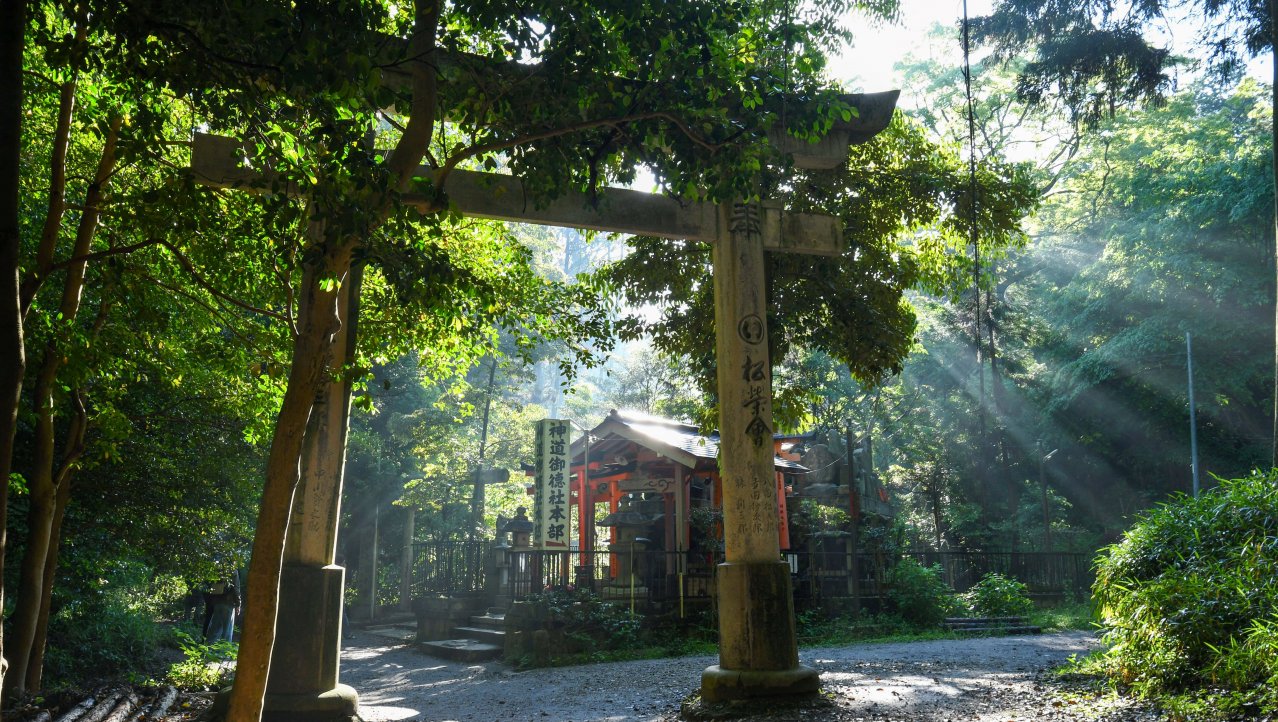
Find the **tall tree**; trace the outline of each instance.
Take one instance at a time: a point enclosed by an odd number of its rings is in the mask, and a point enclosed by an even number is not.
[[[20,165],[22,138],[23,91],[23,67],[27,4],[26,0],[3,0],[0,4],[0,14],[8,19],[0,31],[0,283],[0,373],[0,609],[3,605],[4,591],[3,587],[8,498],[19,403],[26,361],[25,356],[19,295],[21,234],[19,217],[21,188]],[[0,629],[0,659],[4,655],[3,633]],[[4,671],[0,669],[0,689],[3,689]]]
[[[1120,3],[1113,0],[1090,0],[1074,3],[1060,3],[1043,0],[1001,0],[991,15],[973,22],[975,37],[992,45],[998,58],[1008,59],[1028,54],[1035,56],[1020,72],[1019,94],[1033,104],[1056,98],[1062,99],[1077,123],[1092,126],[1124,105],[1159,100],[1171,84],[1167,71],[1178,60],[1171,50],[1150,39],[1145,32],[1151,23],[1182,15],[1200,23],[1199,42],[1212,69],[1222,78],[1236,78],[1246,57],[1274,51],[1278,17],[1278,3],[1271,0],[1148,0],[1136,3]],[[1278,332],[1275,335],[1272,401],[1271,464],[1278,467]],[[1271,95],[1270,109],[1274,128],[1278,128],[1278,95]],[[1270,149],[1274,172],[1278,173],[1278,144]],[[1274,328],[1278,330],[1278,296],[1274,297]],[[1273,62],[1273,87],[1278,87],[1278,62]],[[1278,174],[1270,181],[1278,204]],[[1278,253],[1274,253],[1275,275],[1278,279]],[[1269,229],[1278,243],[1278,225]]]

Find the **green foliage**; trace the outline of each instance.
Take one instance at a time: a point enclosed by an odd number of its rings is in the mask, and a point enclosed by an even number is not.
[[[1116,679],[1145,695],[1220,686],[1249,697],[1254,704],[1271,714],[1278,710],[1271,692],[1278,627],[1278,588],[1273,583],[1274,570],[1278,568],[1278,475],[1278,471],[1227,481],[1196,499],[1181,496],[1144,514],[1119,543],[1107,548],[1098,561],[1095,594],[1111,646],[1105,657],[1107,671]]]
[[[1081,630],[1094,631],[1097,626],[1097,614],[1094,604],[1089,600],[1081,602],[1073,602],[1047,607],[1036,607],[1030,615],[1030,623],[1046,631]]]
[[[936,625],[923,625],[907,620],[898,614],[889,613],[874,615],[832,615],[819,610],[809,610],[796,615],[797,627],[796,634],[799,644],[804,647],[836,646],[854,643],[892,641],[909,641],[939,637],[942,633]]]
[[[886,576],[887,597],[892,609],[908,623],[922,627],[934,627],[940,624],[945,617],[955,613],[959,606],[954,595],[954,590],[944,581],[940,566],[926,567],[913,559],[906,556],[893,566]]]
[[[1123,107],[1141,103],[1157,103],[1174,84],[1168,72],[1187,61],[1167,46],[1158,45],[1168,40],[1153,29],[1167,22],[1193,22],[1196,28],[1195,41],[1217,75],[1230,80],[1240,72],[1243,57],[1258,55],[1273,47],[1269,5],[1251,0],[1151,0],[1122,4],[1107,2],[1047,3],[1037,0],[999,0],[992,15],[972,20],[973,39],[993,47],[995,58],[1003,60],[1032,56],[1020,69],[1017,89],[1022,97],[1035,104],[1060,105],[1069,111],[1076,122],[1094,125]]]
[[[851,519],[849,512],[841,506],[821,503],[814,499],[802,499],[798,512],[806,517],[815,532],[825,531],[832,532],[846,531]]]
[[[874,389],[834,381],[809,386],[821,389],[820,417],[862,420],[880,442],[874,457],[906,522],[912,547],[1087,552],[1126,529],[1128,514],[1189,485],[1184,332],[1193,332],[1201,466],[1221,476],[1238,476],[1268,460],[1273,371],[1267,337],[1255,330],[1272,324],[1272,199],[1268,87],[1248,81],[1227,92],[1197,86],[1168,98],[1163,107],[1120,113],[1103,126],[1103,135],[1082,135],[1075,151],[1067,142],[1058,149],[1070,162],[1041,178],[1051,193],[1036,218],[1036,241],[985,269],[996,285],[981,297],[984,336],[994,335],[998,374],[990,373],[988,342],[978,367],[973,346],[975,298],[967,293],[954,302],[919,296],[912,298],[919,321],[918,344],[898,378]],[[804,380],[827,378],[823,367],[805,362]],[[1060,451],[1046,464],[1039,461],[1053,447]]]
[[[167,672],[166,681],[184,690],[193,690],[206,691],[220,689],[226,682],[230,674],[229,669],[223,663],[227,660],[234,660],[238,652],[238,644],[221,639],[212,645],[206,644],[179,630],[176,634],[178,645],[183,654],[183,660],[172,664]]]
[[[550,589],[524,599],[531,609],[531,617],[544,629],[554,631],[556,640],[553,650],[539,650],[537,657],[531,656],[519,662],[525,666],[538,663],[555,665],[583,661],[583,656],[591,661],[601,661],[607,656],[642,647],[649,641],[643,629],[642,617],[631,613],[625,605],[607,603],[588,589]]]
[[[82,686],[99,680],[124,677],[152,666],[160,646],[168,642],[168,633],[158,621],[170,600],[161,595],[153,596],[140,567],[129,567],[99,581],[100,590],[95,593],[80,595],[65,602],[51,615],[45,665],[45,677],[50,687]]]
[[[961,596],[962,601],[976,616],[987,617],[1028,616],[1034,609],[1034,604],[1030,598],[1025,584],[997,573],[988,573],[979,582]]]
[[[942,293],[952,293],[970,269],[967,258],[955,250],[964,247],[972,215],[965,211],[968,184],[965,165],[956,154],[931,142],[918,125],[898,115],[886,130],[868,142],[852,147],[847,165],[827,174],[809,174],[788,193],[781,184],[775,190],[791,210],[829,213],[842,217],[847,251],[835,261],[796,254],[768,254],[770,352],[776,364],[793,349],[821,350],[844,366],[858,380],[871,386],[899,370],[914,341],[915,315],[904,295],[908,289],[927,288]],[[618,324],[622,339],[649,335],[658,349],[674,358],[689,358],[704,391],[709,392],[714,385],[712,289],[708,245],[634,237],[631,255],[605,269],[604,276],[633,307],[658,306],[661,317],[631,315]],[[983,201],[975,219],[986,254],[1021,242],[1020,221],[1038,202],[1024,167],[987,158],[978,169],[978,184]],[[778,372],[775,413],[781,426],[796,426],[806,417],[813,390],[802,382],[787,383]]]
[[[722,537],[722,511],[708,506],[696,506],[689,510],[689,522],[692,534],[691,541],[693,548],[703,551],[723,551],[724,543]]]

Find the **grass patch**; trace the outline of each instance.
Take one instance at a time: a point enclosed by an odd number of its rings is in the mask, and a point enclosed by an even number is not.
[[[839,646],[858,643],[903,642],[946,638],[950,635],[939,627],[931,627],[914,624],[895,614],[864,615],[860,616],[846,615],[826,617],[816,610],[797,614],[797,636],[800,647],[820,647]]]
[[[1138,690],[1119,681],[1113,672],[1113,661],[1108,651],[1100,650],[1083,657],[1073,657],[1064,665],[1053,671],[1052,675],[1055,681],[1062,683],[1063,689],[1054,695],[1072,706],[1094,709],[1112,708],[1118,706],[1121,699],[1130,704],[1135,699],[1156,707],[1160,718],[1173,722],[1229,722],[1264,719],[1265,700],[1257,696],[1268,691],[1241,691],[1218,687],[1140,694]]]
[[[1034,610],[1029,616],[1031,624],[1041,627],[1044,632],[1075,630],[1095,631],[1098,627],[1098,617],[1094,606],[1090,600],[1085,602],[1063,604],[1054,607]]]

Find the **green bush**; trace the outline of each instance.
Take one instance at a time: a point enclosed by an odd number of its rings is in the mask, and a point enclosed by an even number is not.
[[[179,646],[183,654],[183,660],[170,665],[166,678],[168,682],[180,688],[190,690],[215,690],[224,685],[230,674],[230,669],[225,663],[236,658],[238,654],[238,644],[221,639],[210,646],[183,631],[178,631],[176,635]]]
[[[635,649],[646,641],[642,635],[642,617],[631,613],[626,605],[607,603],[588,589],[551,589],[525,598],[530,618],[535,626],[547,631],[553,640],[554,649],[550,651],[550,658]]]
[[[157,669],[160,646],[176,646],[172,628],[157,621],[179,606],[178,601],[185,591],[184,585],[173,577],[154,574],[150,568],[137,562],[119,561],[107,569],[99,570],[93,589],[55,587],[53,605],[49,622],[44,671],[44,686],[53,689],[91,684],[105,679],[142,678]]]
[[[1278,471],[1230,481],[1196,499],[1181,496],[1144,514],[1120,542],[1105,549],[1098,560],[1095,599],[1108,631],[1105,639],[1110,645],[1103,662],[1107,673],[1142,694],[1189,693],[1210,688],[1227,690],[1246,712],[1278,713],[1273,687],[1278,680],[1278,587],[1274,580],[1278,556]]]
[[[893,610],[909,623],[923,627],[931,627],[939,625],[945,617],[955,612],[958,606],[953,589],[943,580],[940,566],[926,567],[909,557],[900,560],[887,574],[887,598]]]
[[[120,594],[107,594],[101,599],[80,599],[66,605],[50,619],[44,676],[47,686],[56,687],[79,684],[98,679],[126,676],[144,669],[153,661],[161,644],[166,641],[166,633],[156,621],[151,610]]]
[[[1028,594],[1027,585],[994,572],[987,574],[975,585],[960,597],[974,615],[982,617],[1002,617],[1027,616],[1034,611],[1034,605]]]

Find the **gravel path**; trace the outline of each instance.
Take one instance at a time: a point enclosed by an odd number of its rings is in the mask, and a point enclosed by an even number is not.
[[[801,709],[751,711],[747,719],[759,722],[924,720],[928,722],[999,721],[1038,719],[1128,722],[1161,719],[1158,715],[1126,701],[1084,695],[1044,676],[1042,672],[1097,646],[1096,636],[1085,631],[1042,635],[863,645],[802,650],[801,662],[820,671],[827,699]],[[361,695],[361,717],[367,722],[416,721],[496,722],[502,720],[572,722],[666,722],[677,719],[680,702],[698,687],[702,669],[718,660],[713,657],[690,657],[534,670],[516,673],[501,663],[467,664],[442,661],[380,637],[359,633],[342,654],[342,681],[355,687]]]

